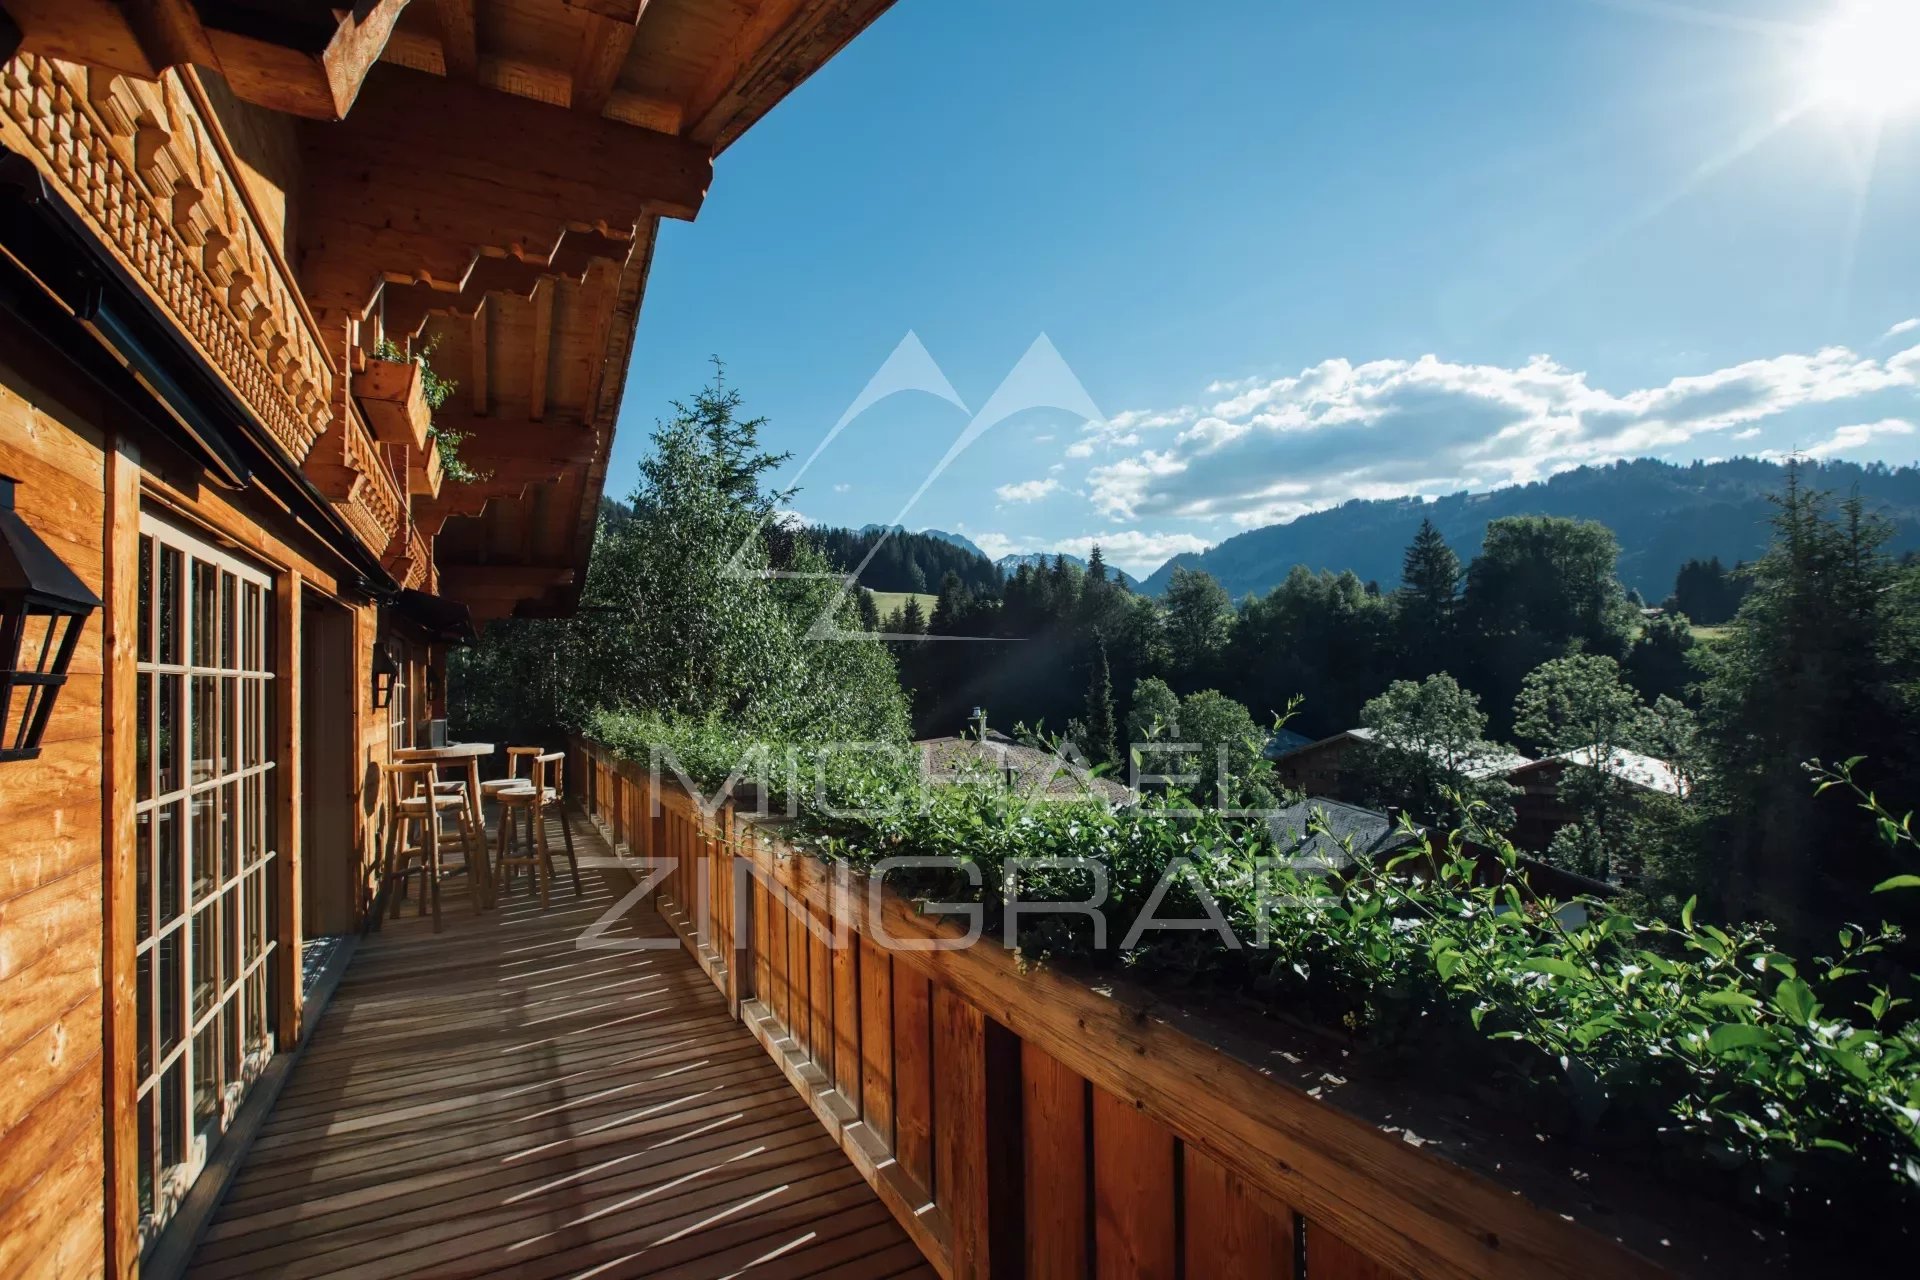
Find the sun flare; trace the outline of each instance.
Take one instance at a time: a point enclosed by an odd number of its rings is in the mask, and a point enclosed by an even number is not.
[[[1816,97],[1824,103],[1876,118],[1920,110],[1920,0],[1857,0],[1846,5],[1815,33],[1811,63],[1811,87]]]

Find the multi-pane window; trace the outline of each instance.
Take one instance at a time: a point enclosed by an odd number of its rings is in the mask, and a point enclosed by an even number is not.
[[[269,720],[272,698],[271,583],[261,569],[143,514],[139,547],[137,790],[136,796],[139,1169],[142,1241],[150,1241],[170,1217],[234,1116],[244,1092],[272,1055],[272,1028],[268,959],[274,949],[274,762]]]

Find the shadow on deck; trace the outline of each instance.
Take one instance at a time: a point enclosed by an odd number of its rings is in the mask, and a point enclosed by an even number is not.
[[[622,873],[584,870],[585,895],[576,896],[562,863],[551,908],[543,912],[523,879],[491,914],[473,915],[463,888],[443,895],[444,932],[407,911],[364,939],[308,1047],[226,1196],[188,1271],[198,1277],[280,1276],[757,1277],[932,1275],[932,1269],[684,950],[579,951],[574,938],[613,908],[628,885]],[[658,916],[642,908],[608,930],[606,937],[671,936]],[[607,846],[577,816],[572,822],[580,853],[607,856]]]

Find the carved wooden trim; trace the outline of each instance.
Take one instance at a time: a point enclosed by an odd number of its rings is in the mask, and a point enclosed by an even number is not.
[[[31,157],[214,370],[228,383],[294,463],[302,463],[328,425],[334,373],[298,301],[297,291],[250,216],[240,186],[176,72],[151,85],[27,53],[0,68],[0,141]]]

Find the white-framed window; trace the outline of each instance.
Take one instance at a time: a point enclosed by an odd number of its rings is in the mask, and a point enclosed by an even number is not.
[[[139,543],[138,709],[136,802],[139,1170],[142,1245],[154,1240],[197,1177],[274,1048],[268,961],[275,948],[275,871],[272,584],[260,567],[144,512]]]
[[[389,746],[392,751],[415,746],[411,734],[412,721],[411,712],[413,691],[410,684],[411,662],[407,646],[396,639],[389,638],[383,641],[396,666],[391,697],[387,708],[389,724]]]

